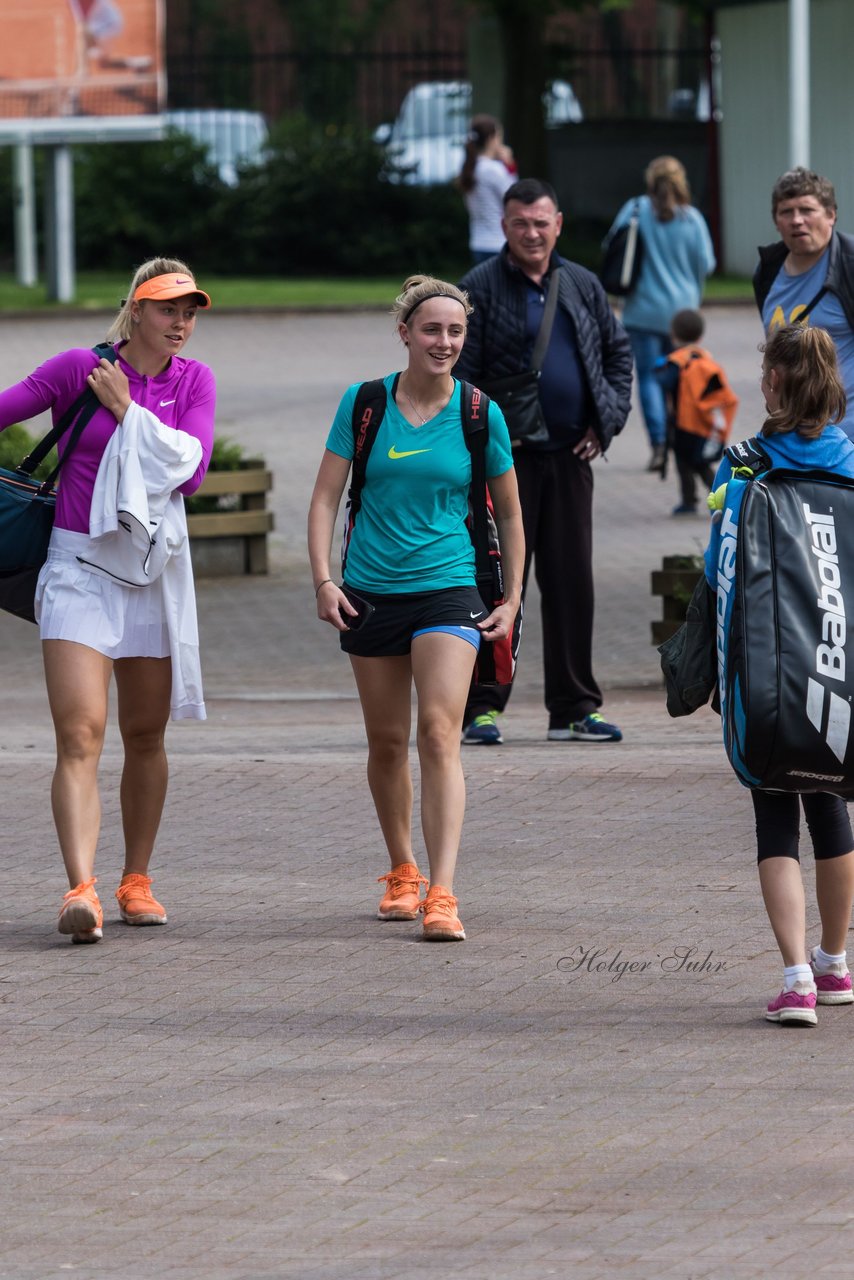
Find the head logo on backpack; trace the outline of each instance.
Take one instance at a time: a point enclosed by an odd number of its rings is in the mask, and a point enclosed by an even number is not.
[[[504,598],[503,578],[498,535],[486,482],[485,457],[488,434],[489,398],[476,387],[462,380],[460,384],[461,404],[461,424],[472,463],[472,477],[467,525],[475,551],[475,571],[476,583],[485,607],[491,612]],[[342,575],[346,569],[347,552],[361,503],[368,460],[387,407],[386,387],[381,378],[359,385],[351,414],[354,445],[351,480],[345,512],[342,542]],[[473,679],[480,684],[512,684],[521,633],[522,611],[520,607],[511,636],[499,641],[481,641]],[[391,389],[394,396],[399,378],[398,374]]]
[[[854,666],[847,651],[847,614],[854,606],[854,481],[835,472],[773,468],[760,440],[751,440],[726,451],[734,472],[726,487],[716,565],[718,679],[725,748],[737,776],[747,786],[790,792],[827,791],[854,798],[854,737],[850,715],[854,693]]]

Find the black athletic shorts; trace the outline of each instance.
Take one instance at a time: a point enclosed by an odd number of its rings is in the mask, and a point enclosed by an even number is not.
[[[802,806],[812,840],[815,860],[831,859],[849,853],[854,847],[847,803],[837,795],[822,792],[797,794],[773,792],[755,789],[750,791],[755,810],[758,856],[759,862],[771,857],[787,857],[798,860],[800,816]]]
[[[374,611],[358,631],[341,632],[340,643],[343,651],[351,655],[369,657],[396,656],[410,654],[412,637],[425,632],[445,631],[458,635],[479,650],[481,635],[476,624],[488,615],[476,587],[459,586],[435,591],[415,593],[380,595],[353,588],[353,592],[374,606]]]

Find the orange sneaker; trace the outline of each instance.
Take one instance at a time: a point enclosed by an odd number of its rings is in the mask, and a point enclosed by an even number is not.
[[[94,888],[97,879],[94,877],[80,883],[65,894],[58,921],[58,931],[63,934],[70,934],[73,943],[93,943],[102,939],[103,911],[97,894]]]
[[[442,885],[432,885],[428,891],[426,898],[420,905],[420,910],[424,913],[423,936],[425,941],[442,941],[465,940],[466,935],[462,924],[456,913],[457,899]]]
[[[396,866],[390,873],[378,878],[378,882],[385,882],[387,886],[386,892],[378,907],[378,918],[384,920],[414,920],[418,916],[420,904],[420,886],[428,884],[427,879],[421,875],[414,864],[407,863]]]
[[[123,876],[115,895],[118,901],[122,920],[131,925],[164,925],[167,921],[166,909],[150,893],[151,877],[136,873],[130,873]]]

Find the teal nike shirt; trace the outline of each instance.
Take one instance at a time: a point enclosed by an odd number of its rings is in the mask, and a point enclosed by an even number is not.
[[[386,411],[368,460],[362,501],[348,550],[346,580],[353,588],[380,594],[408,593],[475,585],[475,556],[466,522],[471,474],[471,458],[462,432],[460,383],[456,382],[448,406],[436,417],[417,429],[404,418],[391,397],[396,373],[383,379],[387,395]],[[512,465],[510,440],[501,410],[493,403],[489,410],[489,439],[486,451],[487,478],[504,474]],[[348,387],[340,403],[325,446],[332,452],[351,461],[353,454],[352,412],[359,383]]]

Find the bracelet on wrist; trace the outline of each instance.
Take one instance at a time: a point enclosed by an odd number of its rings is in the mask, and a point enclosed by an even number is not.
[[[317,598],[320,589],[325,585],[333,581],[334,580],[330,578],[326,578],[319,583],[315,590],[315,598]]]

